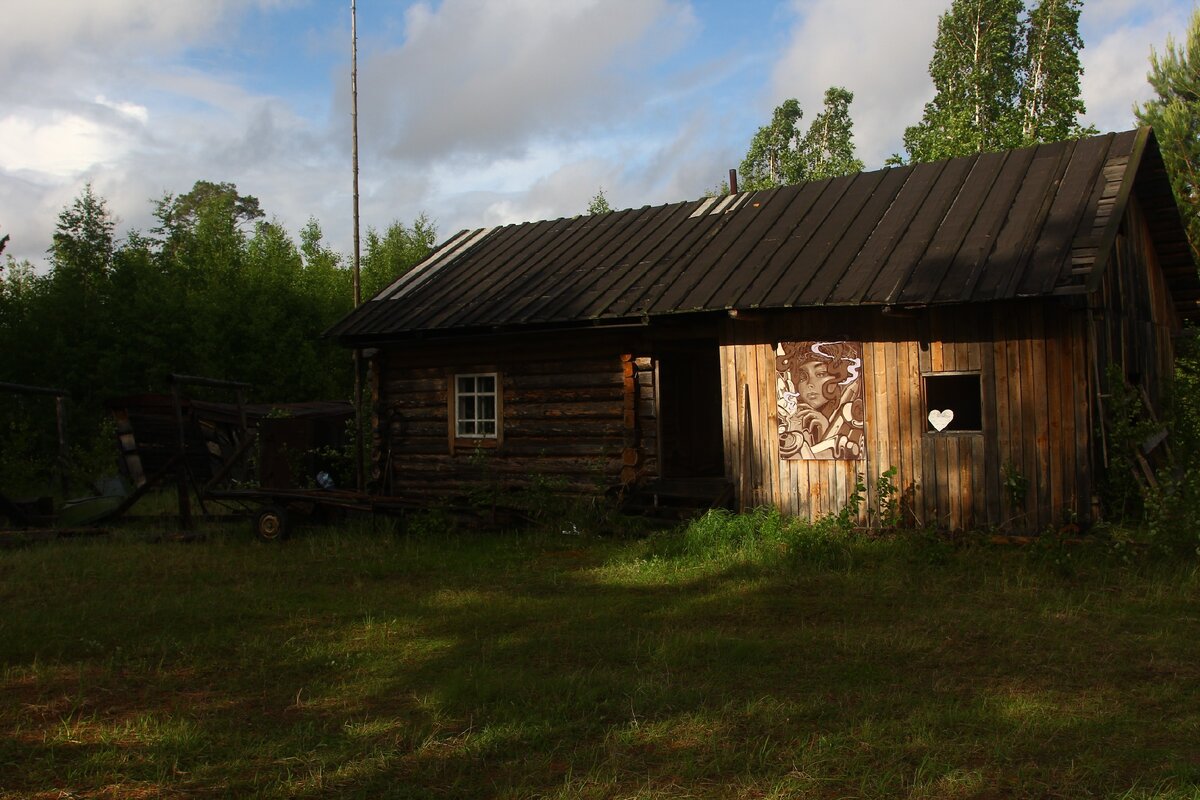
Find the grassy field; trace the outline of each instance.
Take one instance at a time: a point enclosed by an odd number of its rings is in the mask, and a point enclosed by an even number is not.
[[[791,798],[1200,797],[1200,575],[1194,563],[1124,565],[1109,554],[970,547],[952,551],[922,540],[853,540],[819,534],[729,544],[720,528],[630,541],[553,534],[401,535],[359,527],[315,530],[279,546],[258,545],[239,526],[196,543],[147,543],[130,536],[0,551],[0,798],[131,797]]]

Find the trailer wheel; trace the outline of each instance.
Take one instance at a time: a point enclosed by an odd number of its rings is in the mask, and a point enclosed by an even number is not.
[[[287,538],[290,532],[290,527],[285,509],[275,506],[266,506],[258,511],[254,519],[254,533],[261,541],[270,542],[279,541]]]

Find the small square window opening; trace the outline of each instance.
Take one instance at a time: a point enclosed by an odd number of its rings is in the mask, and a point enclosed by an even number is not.
[[[965,374],[933,374],[924,376],[926,425],[926,431],[931,433],[944,432],[978,432],[982,431],[981,388],[979,373]]]

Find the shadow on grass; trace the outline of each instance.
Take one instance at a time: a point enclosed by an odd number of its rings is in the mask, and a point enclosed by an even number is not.
[[[425,541],[402,547],[300,545],[282,554],[234,546],[234,566],[172,559],[164,585],[179,585],[175,595],[109,609],[133,618],[131,625],[104,624],[93,606],[95,654],[67,647],[50,663],[8,659],[0,756],[0,797],[68,790],[100,797],[111,786],[185,796],[212,793],[300,797],[877,796],[962,797],[1108,794],[1125,789],[1183,797],[1200,779],[1194,744],[1200,718],[1193,645],[1200,625],[1195,585],[1054,581],[1009,557],[980,557],[934,569],[890,557],[841,570],[632,561],[620,545],[462,539],[443,548]],[[125,657],[113,656],[115,637],[124,637]]]

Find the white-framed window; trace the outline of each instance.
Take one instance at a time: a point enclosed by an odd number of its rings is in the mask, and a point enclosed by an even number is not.
[[[476,438],[485,439],[498,438],[498,404],[497,400],[498,378],[497,373],[474,373],[454,375],[455,401],[455,435],[460,438]]]

